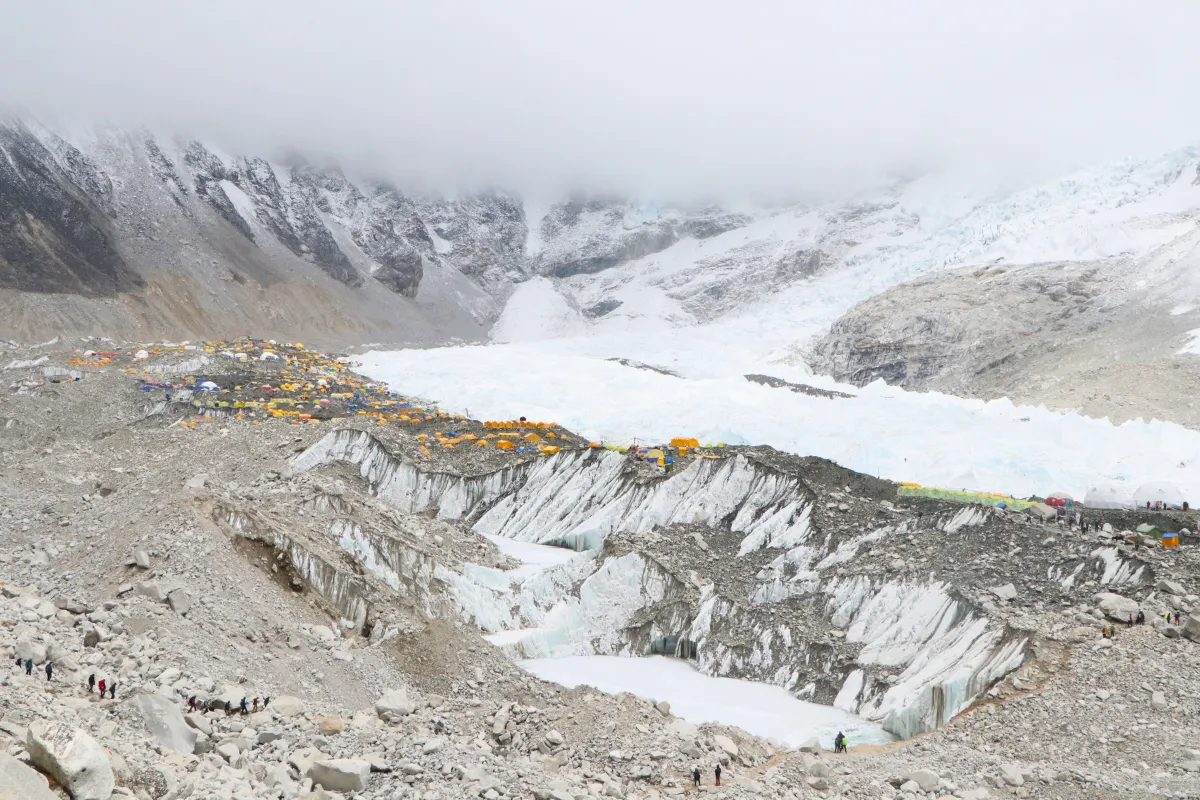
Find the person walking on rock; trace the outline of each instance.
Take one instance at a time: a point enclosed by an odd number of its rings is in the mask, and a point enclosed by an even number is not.
[[[265,710],[269,705],[270,699],[272,699],[268,696],[264,698],[263,705],[263,709]]]
[[[116,681],[113,681],[109,686],[109,691],[110,699],[115,700],[115,696],[117,685],[118,685]]]
[[[1174,621],[1176,625],[1179,625],[1181,620],[1181,612],[1176,611],[1174,615]]]
[[[835,748],[834,753],[841,753],[846,751],[846,740],[844,734],[839,731],[836,735],[834,740]]]
[[[259,698],[255,697],[252,702],[252,712],[257,713],[259,709]]]
[[[692,777],[694,786],[698,787],[700,786],[701,776],[699,768],[694,768]]]
[[[90,673],[88,680],[88,692],[90,695],[94,691],[96,683],[96,678],[94,673]]]
[[[245,715],[247,714],[247,700],[244,696],[240,702],[239,710],[240,714]]]
[[[1145,615],[1143,610],[1139,610],[1136,620],[1136,624],[1145,624]]]
[[[32,659],[26,659],[25,666],[25,671],[27,676],[31,676],[32,672],[33,664]]]
[[[194,695],[188,698],[188,707],[190,712],[195,712],[197,704],[196,698]]]
[[[1134,623],[1134,618],[1132,613],[1130,613],[1128,617],[1128,627],[1132,627]]]
[[[720,787],[721,783],[722,768],[719,763],[715,768],[714,775],[715,773],[715,785]]]
[[[106,682],[103,678],[98,682],[99,694],[100,699],[103,699],[106,691]]]
[[[52,662],[48,661],[44,667],[47,680],[48,681],[52,680],[53,670],[53,666]]]

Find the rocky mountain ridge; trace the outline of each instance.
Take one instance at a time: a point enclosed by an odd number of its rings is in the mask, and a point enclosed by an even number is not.
[[[338,168],[293,156],[229,155],[210,143],[141,131],[96,127],[65,135],[32,120],[10,117],[0,122],[1,186],[0,299],[12,311],[1,334],[20,339],[38,339],[49,329],[40,318],[58,311],[77,333],[124,335],[139,327],[141,335],[185,336],[255,321],[274,336],[315,328],[317,338],[342,328],[344,342],[379,334],[392,340],[430,342],[483,337],[515,284],[536,275],[564,276],[594,273],[667,248],[686,237],[707,237],[746,224],[749,217],[712,207],[674,208],[648,214],[642,206],[620,197],[575,197],[548,207],[533,220],[520,197],[493,191],[446,196],[407,193],[387,180],[349,175]],[[331,321],[325,327],[300,319],[305,302]]]

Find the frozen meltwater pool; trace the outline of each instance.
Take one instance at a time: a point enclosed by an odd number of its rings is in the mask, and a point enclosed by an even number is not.
[[[537,659],[518,662],[521,667],[540,678],[569,687],[587,685],[608,693],[627,692],[643,698],[669,702],[674,715],[694,724],[719,723],[739,727],[756,735],[794,748],[815,736],[825,748],[832,749],[834,736],[839,730],[846,735],[851,745],[894,741],[894,737],[872,722],[835,708],[799,700],[779,686],[729,678],[715,678],[702,675],[683,660],[660,656],[633,658],[610,656],[579,656],[554,659]]]
[[[577,551],[564,548],[524,542],[504,537],[486,535],[485,538],[494,543],[502,553],[522,562],[522,566],[509,571],[508,574],[518,579],[522,579],[556,565],[564,563],[581,554]]]

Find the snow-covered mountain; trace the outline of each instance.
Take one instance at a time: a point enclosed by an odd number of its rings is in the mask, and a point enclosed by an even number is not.
[[[1200,149],[1186,148],[1157,157],[1103,165],[1018,191],[972,195],[932,176],[891,185],[854,201],[748,210],[745,225],[705,238],[691,237],[600,272],[549,276],[519,285],[491,335],[496,342],[564,340],[543,344],[555,352],[638,360],[698,378],[792,368],[862,385],[879,378],[909,388],[1050,404],[1120,421],[1143,415],[1200,425],[1200,410],[1189,404],[1200,363],[1185,351],[1192,331],[1200,328],[1200,282],[1196,277],[1196,245],[1200,238]]]
[[[196,335],[246,329],[355,340],[378,335],[388,340],[434,342],[484,336],[510,283],[524,277],[526,226],[522,202],[501,192],[449,197],[410,197],[388,182],[358,178],[293,157],[284,163],[253,155],[228,155],[209,143],[102,128],[64,135],[27,120],[12,119],[0,127],[0,282],[3,334],[17,339],[75,331],[119,336]]]
[[[825,373],[860,386],[878,377],[911,388],[1040,402],[1120,419],[1145,414],[1200,424],[1200,411],[1153,398],[1187,396],[1200,364],[1180,352],[1199,323],[1200,287],[1192,269],[1200,203],[1200,152],[1192,147],[1155,157],[1100,166],[1017,191],[971,194],[939,175],[895,181],[849,200],[760,206],[674,203],[582,194],[546,206],[502,191],[435,197],[305,159],[228,153],[212,143],[129,130],[53,131],[31,120],[9,119],[0,133],[0,335],[25,340],[80,333],[136,338],[202,336],[240,330],[329,341],[439,344],[457,341],[558,341],[571,353],[631,359],[692,375],[788,369]]]

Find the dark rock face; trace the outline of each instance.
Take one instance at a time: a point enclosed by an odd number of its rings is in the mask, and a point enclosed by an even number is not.
[[[584,315],[592,319],[597,319],[610,313],[620,307],[624,303],[614,298],[607,298],[583,310]]]
[[[708,238],[747,225],[749,218],[717,208],[643,210],[623,198],[603,197],[578,197],[553,206],[540,222],[540,232],[546,247],[536,258],[535,269],[540,274],[560,278],[596,273],[665,250],[686,236]]]
[[[85,144],[86,153],[39,124],[0,119],[0,145],[7,157],[0,159],[0,286],[35,292],[111,296],[145,285],[136,272],[123,260],[118,246],[123,237],[188,248],[192,239],[234,240],[229,246],[269,263],[282,247],[347,287],[372,290],[375,281],[388,291],[413,299],[430,266],[457,271],[489,292],[529,276],[524,251],[527,232],[522,201],[493,191],[455,198],[411,197],[389,183],[351,180],[335,167],[317,166],[294,157],[278,163],[253,155],[229,157],[197,141],[177,142],[107,131]],[[213,260],[214,274],[240,277],[239,268]],[[263,271],[260,282],[272,279]]]
[[[127,266],[115,243],[106,206],[112,199],[112,184],[78,151],[59,139],[66,166],[22,124],[0,126],[0,287],[39,293],[68,293],[107,298],[142,285],[139,277]]]

